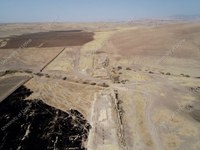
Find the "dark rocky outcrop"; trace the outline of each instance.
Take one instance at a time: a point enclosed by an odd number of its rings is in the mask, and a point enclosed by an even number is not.
[[[1,126],[0,135],[0,149],[3,150],[64,150],[68,149],[73,150],[85,150],[84,143],[87,139],[89,131],[91,127],[87,121],[85,120],[83,115],[76,110],[70,110],[66,112],[60,110],[50,106],[46,104],[40,100],[23,100],[27,97],[33,92],[30,90],[23,86],[22,86],[6,99],[0,103],[0,128]]]

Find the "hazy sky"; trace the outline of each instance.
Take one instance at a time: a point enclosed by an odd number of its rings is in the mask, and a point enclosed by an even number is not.
[[[113,21],[133,19],[150,18],[159,18],[171,16],[176,15],[200,15],[200,0],[0,0],[0,22],[42,22],[51,21],[49,22],[58,21],[72,21],[70,22],[77,21],[79,22],[84,21]]]

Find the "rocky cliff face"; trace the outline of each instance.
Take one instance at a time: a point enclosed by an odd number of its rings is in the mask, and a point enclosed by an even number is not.
[[[0,149],[5,150],[42,150],[62,150],[66,149],[77,150],[85,150],[84,143],[87,139],[89,131],[91,127],[85,119],[83,115],[76,110],[70,110],[65,112],[47,105],[40,100],[23,100],[30,95],[31,95],[32,91],[23,86],[22,86],[6,99],[0,103],[0,128],[1,126],[0,135]]]

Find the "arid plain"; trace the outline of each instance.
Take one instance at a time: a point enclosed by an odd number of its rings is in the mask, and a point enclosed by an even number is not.
[[[72,109],[80,112],[85,118],[91,126],[88,137],[82,144],[89,150],[200,150],[200,23],[196,22],[160,21],[155,21],[148,21],[107,23],[67,23],[25,24],[0,24],[0,87],[10,85],[9,78],[20,78],[30,77],[30,79],[22,84],[33,93],[27,97],[27,101],[37,99],[41,100],[46,104],[54,108],[65,112]],[[3,140],[7,137],[5,131],[1,136]],[[0,96],[10,90],[5,91],[0,91]],[[54,139],[54,148],[59,146]],[[29,138],[26,134],[24,138]],[[6,146],[2,144],[1,147]]]

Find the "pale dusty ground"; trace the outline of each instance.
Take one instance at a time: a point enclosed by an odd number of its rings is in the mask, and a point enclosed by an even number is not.
[[[55,57],[55,55],[61,51],[63,49],[61,48],[22,48],[24,49],[19,49],[15,50],[11,49],[1,49],[0,52],[1,50],[0,58],[3,63],[0,67],[0,69],[1,71],[6,70],[31,70],[34,72],[39,72],[40,69],[48,63],[51,59]]]
[[[152,150],[156,149],[161,150],[200,150],[200,101],[200,92],[198,87],[200,87],[200,29],[200,23],[169,23],[156,22],[156,26],[153,22],[140,22],[136,24],[112,24],[108,23],[80,24],[50,24],[8,25],[0,26],[0,35],[3,37],[14,34],[28,33],[32,27],[32,32],[45,31],[58,29],[62,30],[81,29],[95,32],[94,40],[81,47],[66,47],[64,51],[41,72],[49,75],[41,76],[30,74],[34,77],[25,85],[29,88],[34,91],[30,98],[34,98],[41,99],[48,104],[65,111],[71,108],[76,109],[83,113],[93,127],[90,133],[87,145],[88,149],[95,150],[115,150],[119,149],[138,150]],[[4,64],[0,66],[0,70],[10,69],[13,70],[32,70],[35,74],[56,55],[64,48],[62,46],[57,48],[25,48],[21,52]],[[0,58],[7,58],[14,50],[7,50],[1,49]],[[103,83],[109,84],[109,87],[102,86]],[[117,99],[115,96],[113,91],[117,91]],[[119,103],[115,104],[118,98]]]

